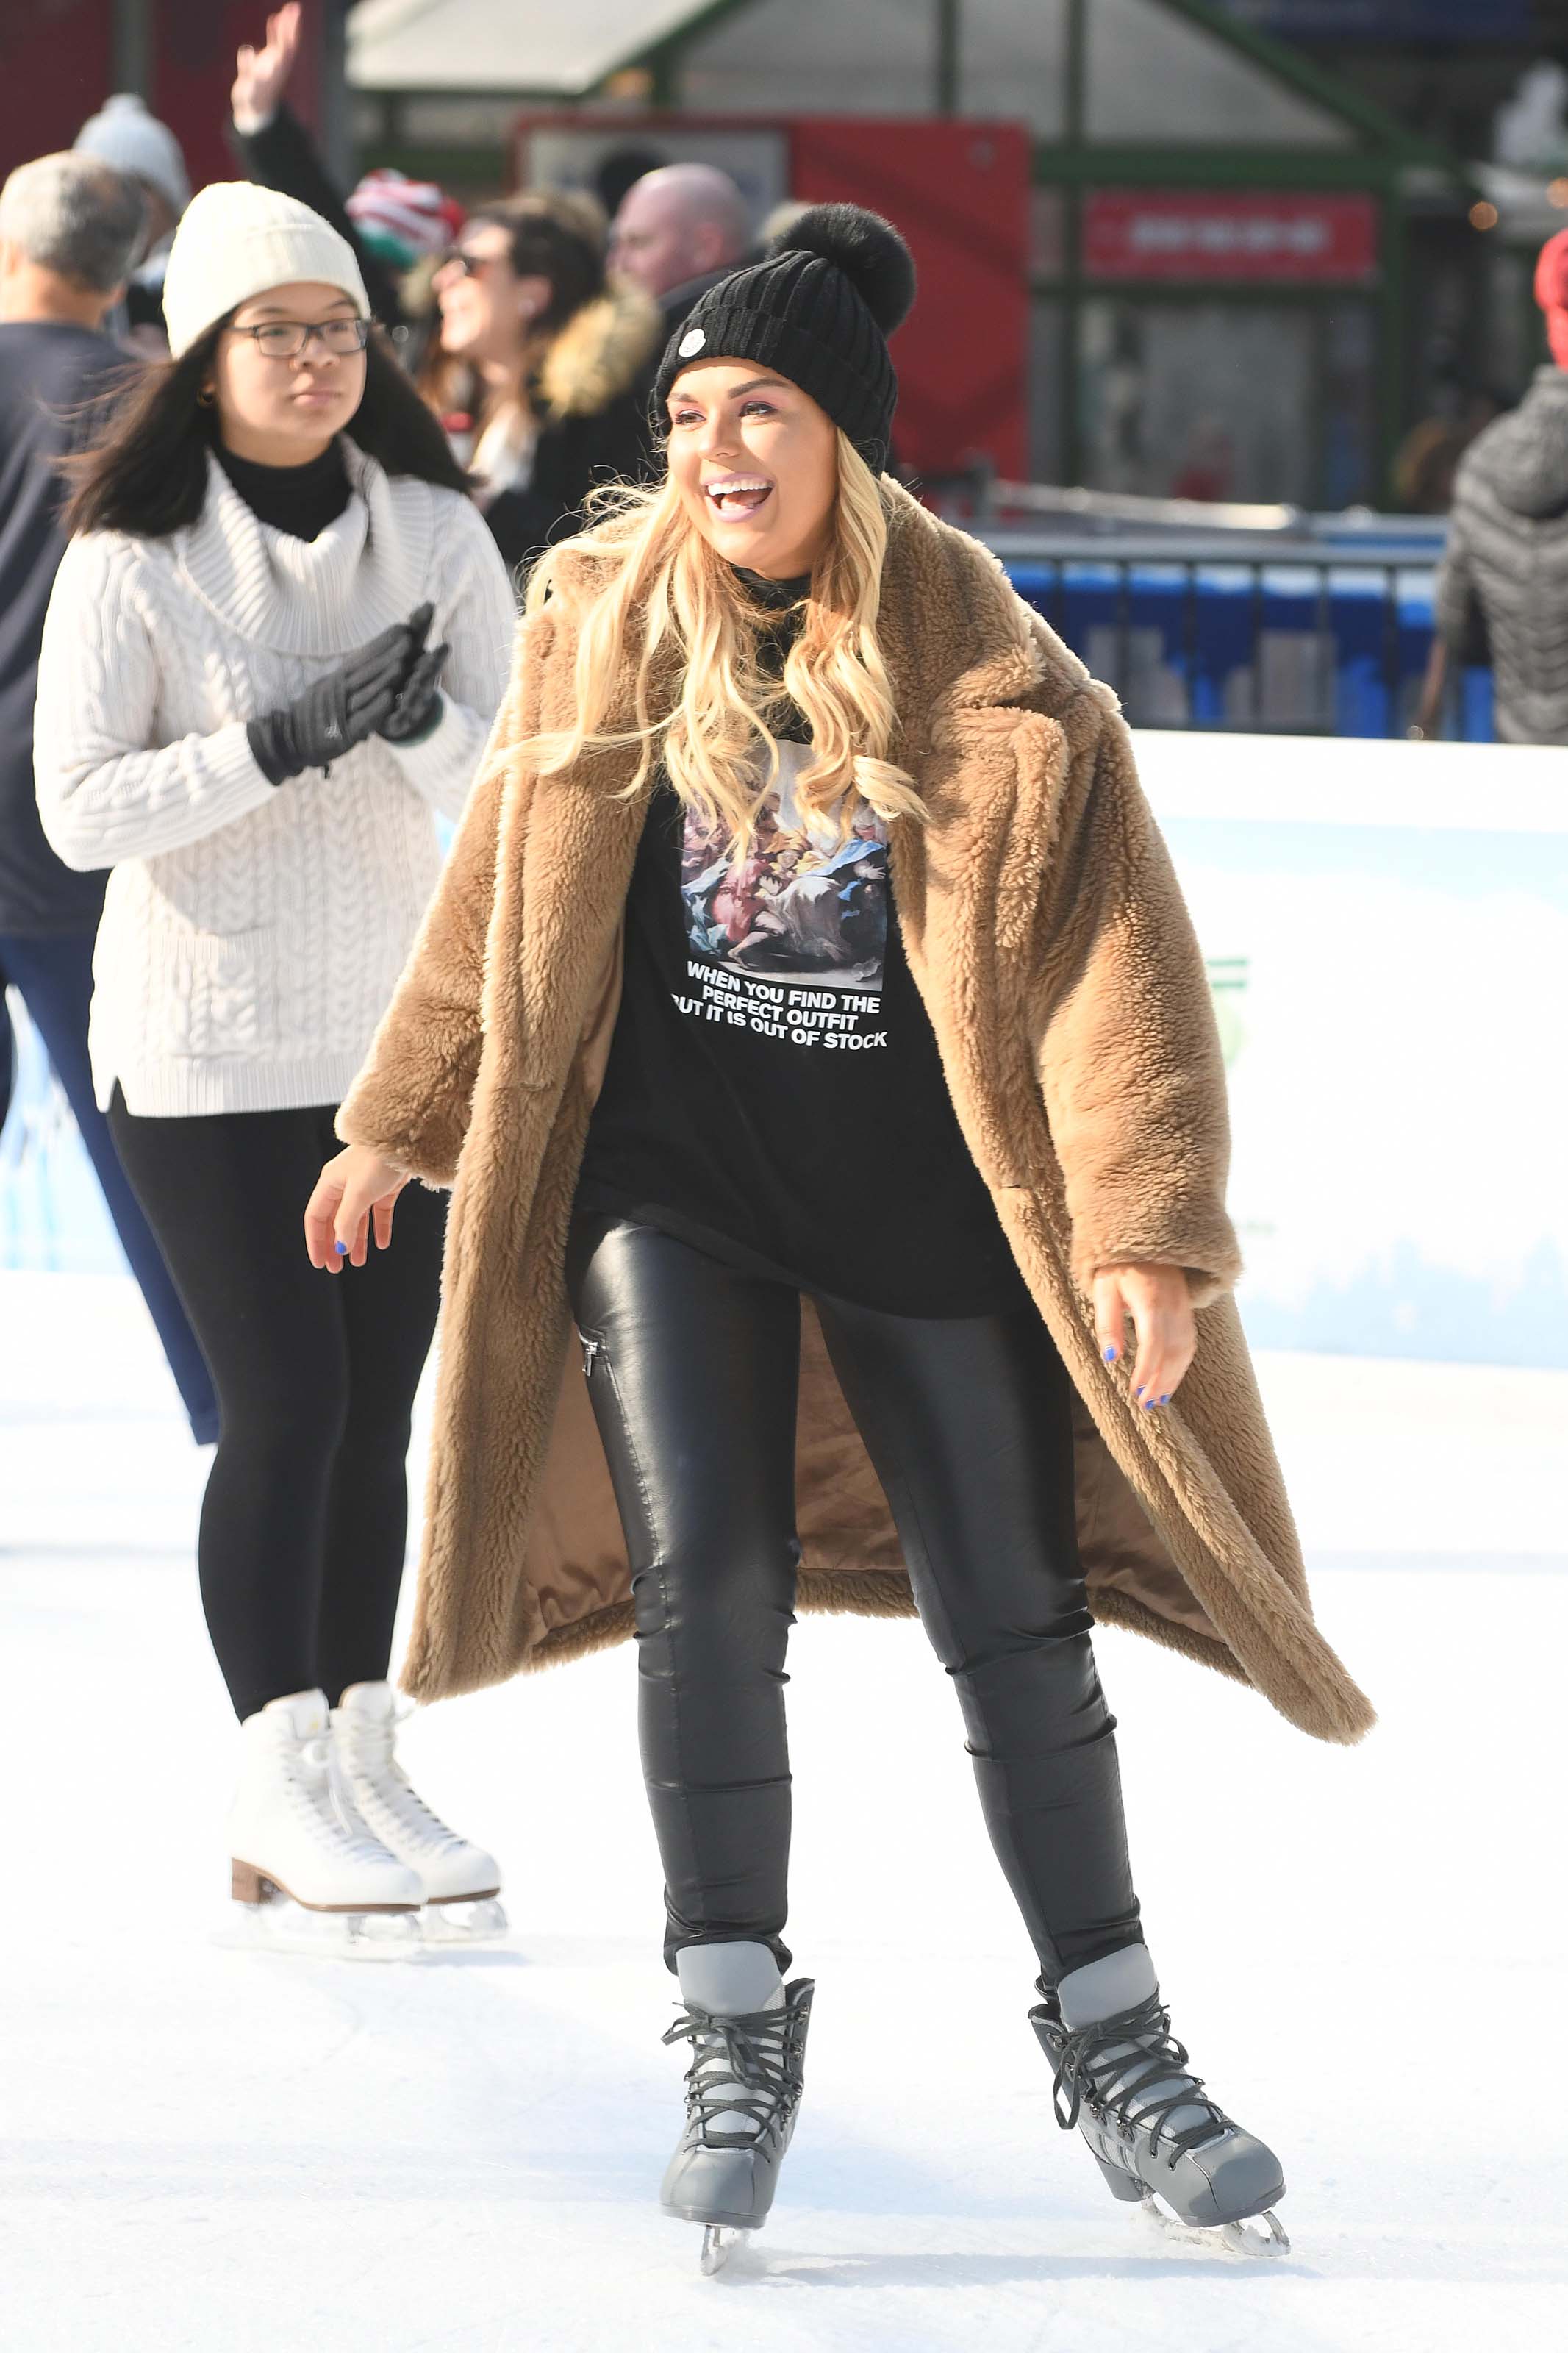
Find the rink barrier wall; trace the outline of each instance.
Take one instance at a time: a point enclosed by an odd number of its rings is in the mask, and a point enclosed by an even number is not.
[[[1136,735],[1141,773],[1185,889],[1207,964],[1227,1060],[1234,1139],[1230,1202],[1247,1264],[1238,1300],[1254,1345],[1527,1366],[1568,1366],[1568,1095],[1560,1083],[1558,995],[1568,961],[1568,753],[1549,749],[1150,730]],[[15,997],[20,1079],[0,1141],[0,1267],[101,1272],[123,1264],[75,1128]]]
[[[1143,726],[1385,738],[1403,735],[1419,703],[1433,638],[1438,542],[1329,546],[1314,541],[1293,546],[1238,533],[1153,537],[1142,544],[1122,530],[1102,542],[1079,537],[1048,544],[1027,533],[988,533],[1017,591],[1119,696],[1131,723]],[[1494,736],[1490,670],[1455,667],[1447,683],[1438,733],[1457,740],[1488,742]]]

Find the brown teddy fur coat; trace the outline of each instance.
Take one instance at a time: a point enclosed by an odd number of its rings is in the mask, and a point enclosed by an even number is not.
[[[908,958],[931,1018],[963,1133],[1079,1397],[1078,1516],[1093,1610],[1256,1685],[1291,1722],[1326,1740],[1354,1741],[1373,1721],[1369,1704],[1314,1627],[1296,1533],[1232,1299],[1239,1254],[1222,1203],[1229,1145],[1223,1072],[1204,966],[1164,847],[1143,800],[1115,701],[1014,594],[992,555],[885,482],[890,533],[879,628],[901,723],[897,752],[930,813],[893,826],[892,883]],[[416,1618],[403,1680],[421,1699],[458,1693],[626,1637],[634,1626],[627,1562],[571,1324],[562,1264],[577,1169],[618,1003],[623,911],[650,788],[623,800],[636,754],[602,752],[541,779],[518,747],[538,727],[570,723],[576,617],[595,568],[581,555],[551,602],[521,628],[511,690],[438,892],[338,1129],[432,1185],[452,1186],[439,1388]],[[797,1464],[802,1607],[894,1615],[913,1609],[893,1523],[807,1309],[804,1333]],[[1097,1269],[1118,1261],[1184,1265],[1199,1311],[1197,1356],[1172,1407],[1145,1414],[1099,1353],[1087,1294]]]

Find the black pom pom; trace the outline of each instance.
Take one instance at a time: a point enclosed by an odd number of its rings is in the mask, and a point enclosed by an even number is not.
[[[889,334],[900,324],[913,304],[916,290],[915,264],[907,244],[893,225],[868,210],[846,203],[829,203],[810,207],[775,238],[769,257],[795,250],[814,254],[835,263],[851,280],[884,335]]]

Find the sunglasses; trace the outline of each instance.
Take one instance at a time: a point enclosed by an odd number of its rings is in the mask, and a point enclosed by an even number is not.
[[[454,268],[461,277],[476,277],[489,266],[508,259],[504,254],[478,254],[455,247],[445,252],[437,265],[437,273]]]

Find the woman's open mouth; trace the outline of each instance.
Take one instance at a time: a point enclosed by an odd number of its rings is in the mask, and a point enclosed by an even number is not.
[[[735,519],[758,512],[771,494],[773,486],[765,478],[752,475],[736,474],[710,480],[702,485],[704,493],[718,514],[727,519]]]

